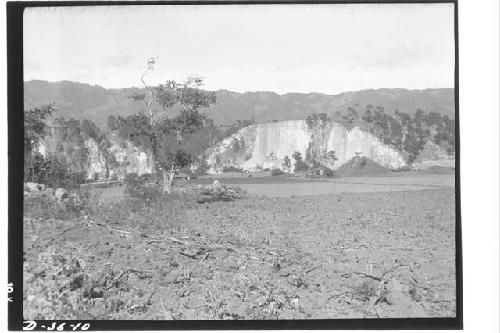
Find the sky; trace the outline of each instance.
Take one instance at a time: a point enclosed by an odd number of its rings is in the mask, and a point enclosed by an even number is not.
[[[340,93],[365,89],[392,88],[423,89],[428,88],[448,88],[454,86],[454,29],[452,4],[322,4],[296,5],[231,5],[64,7],[30,8],[24,11],[24,80],[36,79],[52,81],[68,80],[99,85],[108,88],[141,87],[140,77],[150,56],[157,59],[154,71],[146,77],[148,84],[157,84],[171,79],[181,81],[192,75],[204,76],[205,88],[210,90],[225,89],[239,92],[252,91]]]

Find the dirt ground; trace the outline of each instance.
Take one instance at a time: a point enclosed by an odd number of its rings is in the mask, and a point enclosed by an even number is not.
[[[98,215],[65,221],[25,215],[24,318],[29,319],[60,319],[63,312],[66,319],[287,319],[421,317],[454,317],[456,288],[455,273],[455,192],[452,186],[435,186],[427,189],[364,193],[334,193],[321,195],[271,198],[250,195],[234,202],[218,202],[200,205],[188,198],[167,199],[149,208],[124,201],[102,207]]]

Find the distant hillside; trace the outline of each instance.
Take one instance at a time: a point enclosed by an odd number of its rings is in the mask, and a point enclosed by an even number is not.
[[[348,107],[363,107],[369,104],[383,107],[386,111],[391,113],[396,110],[413,114],[417,109],[437,112],[454,117],[454,90],[450,88],[441,89],[412,90],[400,89],[383,89],[348,92],[336,95],[329,95],[317,93],[290,93],[281,95],[271,92],[256,92],[238,93],[225,90],[217,90],[217,104],[209,108],[210,116],[219,124],[230,125],[238,120],[253,119],[258,123],[276,120],[293,120],[304,119],[312,113],[325,113],[332,115],[337,112],[345,113]],[[57,110],[56,116],[62,116],[66,118],[87,119],[94,121],[99,127],[105,127],[108,115],[127,115],[138,111],[144,107],[142,103],[134,102],[126,97],[141,90],[137,88],[117,89],[106,89],[102,87],[68,81],[52,82],[33,80],[24,83],[25,103],[25,109],[37,107],[41,105],[55,102]]]

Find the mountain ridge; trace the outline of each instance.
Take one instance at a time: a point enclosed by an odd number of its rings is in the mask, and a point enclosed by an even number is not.
[[[229,125],[239,120],[252,119],[258,123],[289,120],[297,120],[304,119],[312,113],[325,113],[331,116],[337,112],[344,114],[349,107],[364,107],[369,104],[384,107],[390,114],[396,110],[412,114],[418,109],[437,112],[455,117],[454,96],[454,88],[407,89],[401,88],[379,88],[356,91],[348,91],[334,95],[316,92],[302,93],[291,92],[283,94],[267,91],[261,91],[240,93],[224,89],[215,90],[218,103],[208,109],[210,116],[217,124]],[[66,118],[87,119],[94,121],[99,127],[105,128],[108,115],[125,116],[139,111],[144,108],[142,103],[132,101],[127,97],[135,92],[139,92],[143,89],[137,87],[108,89],[97,85],[93,85],[71,81],[62,81],[52,82],[41,80],[24,81],[24,93],[25,109],[35,108],[45,104],[55,103],[57,111],[55,116],[62,116]],[[173,110],[172,115],[177,112]]]

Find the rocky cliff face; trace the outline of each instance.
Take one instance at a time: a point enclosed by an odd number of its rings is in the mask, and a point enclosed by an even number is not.
[[[389,146],[385,145],[370,133],[362,131],[357,126],[350,130],[340,124],[333,122],[326,122],[315,128],[309,128],[305,120],[295,120],[252,125],[242,129],[235,134],[227,138],[207,152],[207,159],[211,173],[221,172],[224,166],[235,166],[251,171],[255,171],[267,168],[283,168],[282,164],[286,155],[293,160],[292,156],[295,151],[300,152],[304,159],[317,161],[325,165],[335,169],[357,155],[364,156],[390,169],[398,169],[407,166],[404,154]],[[337,160],[333,161],[327,157],[327,153],[334,150]]]
[[[86,148],[86,154],[82,154],[85,159],[78,168],[86,172],[87,179],[105,179],[108,175],[109,179],[115,176],[120,179],[130,173],[136,173],[140,175],[154,172],[154,164],[152,154],[139,148],[130,142],[122,139],[112,133],[109,137],[112,146],[109,149],[110,153],[107,158],[99,148],[98,144],[93,138],[89,138],[83,141],[82,148]],[[57,148],[57,144],[51,135],[37,148],[38,152],[44,156],[54,153]]]
[[[96,174],[99,179],[106,178],[106,168],[108,168],[110,178],[114,176],[118,178],[123,178],[126,174],[133,173],[140,175],[154,172],[154,163],[151,154],[138,148],[138,147],[127,141],[120,139],[115,135],[111,135],[110,140],[112,144],[110,148],[110,157],[108,157],[108,166],[106,166],[106,158],[99,149],[96,141],[91,138],[84,142],[89,152],[88,159],[87,178],[90,179],[94,178]]]

